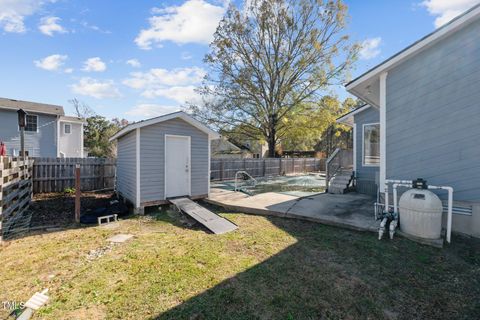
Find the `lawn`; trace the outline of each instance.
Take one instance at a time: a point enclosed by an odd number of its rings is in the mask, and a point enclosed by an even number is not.
[[[111,227],[89,227],[32,235],[11,241],[0,250],[2,289],[0,293],[0,301],[24,301],[37,291],[49,288],[50,302],[35,317],[45,319],[383,319],[477,319],[480,312],[480,243],[476,240],[454,236],[452,245],[439,249],[423,246],[401,238],[379,242],[373,234],[350,231],[308,222],[230,213],[220,213],[240,226],[237,231],[223,235],[211,235],[200,229],[185,228],[174,214],[164,211],[153,211],[150,216],[126,219]],[[109,248],[106,238],[118,233],[132,233],[136,238]],[[92,251],[104,253],[100,256],[92,255]]]

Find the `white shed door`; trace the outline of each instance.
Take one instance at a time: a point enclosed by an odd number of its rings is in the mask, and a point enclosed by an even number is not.
[[[191,194],[190,189],[191,164],[190,163],[190,136],[179,136],[165,135],[165,196],[168,197],[188,196]]]

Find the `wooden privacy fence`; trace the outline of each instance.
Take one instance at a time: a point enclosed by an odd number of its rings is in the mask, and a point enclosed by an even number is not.
[[[33,171],[33,193],[62,192],[66,189],[75,187],[75,168],[76,164],[81,164],[81,191],[89,191],[105,189],[110,189],[114,187],[115,179],[116,162],[115,159],[101,158],[34,158]]]
[[[273,176],[287,174],[294,174],[299,173],[325,171],[325,159],[311,158],[267,158],[263,159],[211,159],[211,180],[217,181],[234,179],[236,171],[247,171],[252,177]]]
[[[0,157],[0,242],[13,228],[23,230],[27,229],[30,224],[31,215],[28,210],[32,195],[32,178],[33,160],[30,158],[22,158]]]

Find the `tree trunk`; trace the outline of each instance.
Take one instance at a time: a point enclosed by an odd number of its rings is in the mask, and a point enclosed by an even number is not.
[[[274,158],[275,156],[275,149],[276,145],[275,141],[275,137],[269,136],[268,139],[268,157],[270,158]]]

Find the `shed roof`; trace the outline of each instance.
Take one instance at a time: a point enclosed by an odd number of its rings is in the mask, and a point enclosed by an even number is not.
[[[10,109],[15,110],[22,109],[27,112],[31,112],[56,115],[64,116],[64,110],[62,106],[33,102],[12,99],[4,98],[0,98],[0,109]]]
[[[61,116],[60,119],[62,121],[68,122],[81,123],[86,123],[86,119],[80,117],[68,116]]]
[[[144,127],[159,123],[173,119],[177,118],[181,119],[200,130],[204,132],[208,135],[210,139],[216,139],[220,137],[220,135],[202,123],[186,113],[182,111],[178,111],[173,113],[167,114],[157,117],[130,124],[120,130],[108,140],[112,141],[118,139],[135,129]]]

